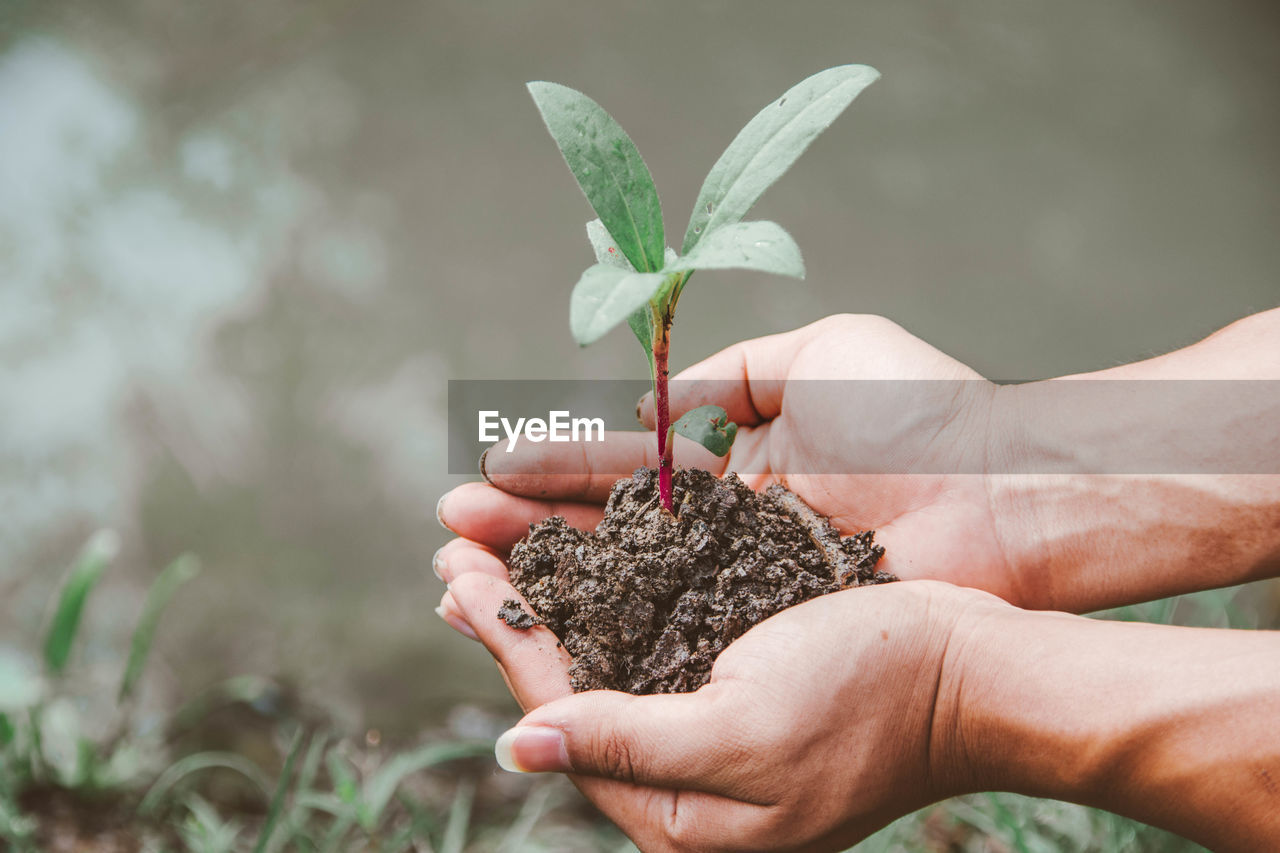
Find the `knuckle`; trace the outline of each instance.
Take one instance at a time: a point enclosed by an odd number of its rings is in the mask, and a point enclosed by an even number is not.
[[[664,823],[662,827],[666,849],[673,851],[707,851],[706,839],[699,830],[702,824],[693,808],[681,803],[681,798],[678,794],[673,797],[671,807],[666,811]]]
[[[611,778],[630,783],[635,783],[637,779],[633,753],[629,741],[623,736],[615,732],[606,732],[601,736],[597,752],[600,762],[600,769],[603,774]]]
[[[872,331],[883,331],[900,328],[897,323],[881,315],[869,314],[842,313],[830,316],[819,321],[817,325],[822,325],[826,329],[845,333],[854,332],[866,333]]]

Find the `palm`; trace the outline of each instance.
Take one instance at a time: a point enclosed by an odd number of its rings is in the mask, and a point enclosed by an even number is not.
[[[873,528],[887,552],[883,567],[905,578],[931,578],[983,589],[1017,603],[1018,584],[1002,555],[984,480],[979,473],[985,463],[985,425],[995,388],[975,372],[883,318],[839,315],[794,332],[740,343],[686,370],[672,382],[672,410],[676,414],[706,403],[721,404],[741,427],[729,457],[720,460],[686,439],[677,439],[677,461],[722,473],[734,470],[756,489],[781,481],[846,534]],[[616,473],[655,462],[653,435],[626,431],[599,446],[520,445],[520,453],[489,454],[488,485],[463,486],[450,494],[449,528],[502,554],[527,532],[527,524],[558,513],[585,530],[595,526]],[[652,426],[653,408],[648,403],[645,418]]]
[[[980,428],[995,388],[973,371],[890,323],[852,335],[840,325],[812,337],[790,364],[776,417],[740,431],[728,465],[757,489],[775,480],[786,485],[845,534],[873,528],[887,549],[883,567],[905,578],[931,578],[983,589],[1009,599],[1017,587],[1001,552],[983,477],[962,472],[981,469],[984,437]],[[875,363],[856,357],[855,349],[875,352]]]

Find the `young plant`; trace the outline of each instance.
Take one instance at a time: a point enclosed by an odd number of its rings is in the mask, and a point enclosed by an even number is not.
[[[586,226],[598,262],[583,273],[570,298],[570,328],[579,345],[588,345],[625,320],[645,350],[654,393],[659,463],[659,493],[663,508],[672,513],[673,436],[679,432],[721,457],[731,448],[737,429],[720,406],[699,406],[671,424],[668,389],[670,334],[676,305],[694,270],[742,268],[804,278],[802,254],[791,237],[776,222],[741,221],[762,194],[880,73],[865,65],[846,65],[828,69],[803,80],[765,108],[745,126],[711,169],[699,193],[679,254],[665,244],[663,216],[652,176],[632,140],[603,108],[581,92],[550,82],[530,82],[529,90],[551,134],[598,218]]]

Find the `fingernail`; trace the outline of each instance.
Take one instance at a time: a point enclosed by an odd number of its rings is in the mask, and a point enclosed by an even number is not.
[[[438,501],[436,509],[436,516],[439,524],[446,529],[448,529],[448,527],[444,520],[443,513],[444,505],[448,495],[448,493],[442,495]]]
[[[643,404],[645,397],[643,394],[642,397],[638,399],[635,410],[636,420],[641,423],[642,427],[644,424],[641,413]]]
[[[516,726],[499,737],[495,744],[495,756],[498,764],[507,771],[523,773],[536,772],[571,772],[572,768],[569,762],[564,734],[558,729],[542,726]]]
[[[490,448],[486,448],[482,453],[479,459],[479,469],[482,476],[486,482],[492,484],[492,481],[488,475],[486,469],[486,458]]]
[[[473,640],[479,640],[478,636],[472,628],[466,621],[451,614],[446,613],[442,607],[436,607],[435,612],[439,616],[452,628],[467,637]]]
[[[443,546],[433,554],[431,562],[432,569],[436,577],[447,584],[449,581],[445,574],[447,567],[447,562],[441,555]]]

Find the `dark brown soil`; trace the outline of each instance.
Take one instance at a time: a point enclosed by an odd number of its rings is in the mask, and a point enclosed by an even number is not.
[[[546,623],[574,657],[570,672],[574,690],[613,689],[638,694],[689,692],[707,683],[717,654],[748,629],[781,610],[829,592],[897,579],[874,568],[884,549],[873,543],[873,531],[842,539],[832,527],[787,489],[778,485],[756,494],[734,474],[721,480],[701,470],[682,470],[675,473],[674,518],[658,506],[656,470],[643,468],[613,486],[604,519],[593,534],[577,530],[557,516],[531,526],[529,535],[514,547],[510,560],[511,581],[537,611],[536,619],[509,600],[497,615],[513,627],[524,629]]]

